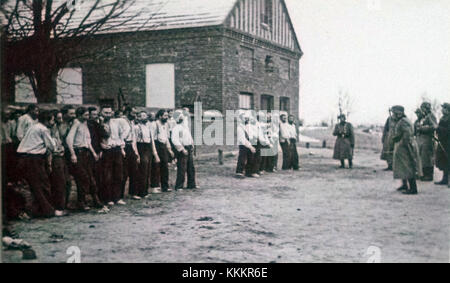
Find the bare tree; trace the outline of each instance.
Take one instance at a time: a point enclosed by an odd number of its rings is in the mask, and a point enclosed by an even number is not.
[[[3,34],[6,41],[5,45],[6,53],[6,72],[13,74],[22,74],[27,77],[39,103],[56,103],[56,80],[59,70],[76,58],[94,56],[96,52],[102,52],[106,48],[88,52],[79,47],[96,34],[110,32],[136,19],[143,13],[148,13],[143,21],[140,17],[137,25],[133,22],[135,31],[145,26],[155,13],[151,14],[147,8],[141,10],[133,9],[136,0],[93,0],[89,1],[77,0],[1,0],[0,15],[3,25]]]
[[[345,92],[341,89],[339,92],[338,101],[339,115],[346,115],[348,118],[352,112],[353,104],[353,100],[350,94],[346,90]]]

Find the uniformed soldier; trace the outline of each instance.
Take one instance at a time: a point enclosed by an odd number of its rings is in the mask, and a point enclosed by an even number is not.
[[[404,113],[405,111],[404,107],[400,106],[396,106],[392,108],[394,118],[397,122],[393,138],[395,144],[394,149],[393,169],[394,173],[394,179],[398,179],[402,180],[402,185],[398,190],[405,194],[409,194],[413,195],[418,193],[417,188],[416,178],[422,176],[420,158],[417,143],[414,137],[414,132],[413,125]]]
[[[419,148],[421,160],[423,176],[421,179],[423,181],[429,182],[433,181],[434,173],[434,156],[435,158],[434,149],[435,151],[434,137],[435,131],[437,127],[437,122],[435,117],[432,112],[431,105],[430,103],[424,102],[418,110],[418,119],[415,123],[415,134]]]
[[[446,103],[442,105],[442,111],[443,115],[440,121],[436,132],[437,132],[438,145],[436,155],[436,164],[437,168],[443,171],[443,179],[439,182],[435,184],[439,185],[449,185],[449,178],[448,180],[450,163],[449,157],[450,147],[450,103]]]
[[[353,157],[355,145],[355,138],[354,131],[353,127],[351,123],[346,122],[346,116],[341,114],[338,118],[340,122],[336,126],[333,135],[337,137],[335,145],[333,159],[341,161],[341,167],[339,168],[345,169],[345,160],[347,159],[349,163],[349,168],[352,169],[353,167]]]
[[[394,144],[392,139],[396,124],[396,120],[390,115],[385,124],[382,137],[383,148],[381,156],[381,160],[385,160],[387,162],[388,166],[385,170],[386,171],[392,171],[393,161],[393,156]],[[389,111],[391,112],[391,108]]]

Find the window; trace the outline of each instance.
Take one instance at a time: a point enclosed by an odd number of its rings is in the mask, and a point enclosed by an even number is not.
[[[68,104],[79,105],[83,104],[82,89],[82,72],[81,68],[65,68],[60,70],[57,81],[57,104]]]
[[[24,75],[19,75],[15,76],[15,102],[18,103],[37,103],[37,99],[36,98],[32,87],[28,77]]]
[[[82,68],[62,68],[58,74],[56,82],[56,87],[57,95],[56,99],[58,104],[70,104],[79,105],[83,104],[82,81]],[[28,77],[24,75],[19,75],[15,77],[15,103],[37,103],[37,98],[36,98],[32,87]]]
[[[254,68],[253,66],[254,62],[254,50],[246,47],[241,47],[240,60],[240,66],[241,70],[250,71],[248,72],[253,72]]]
[[[261,17],[261,21],[263,26],[265,25],[266,28],[270,28],[272,27],[273,11],[273,0],[265,0],[264,3],[264,12]]]
[[[261,110],[269,111],[273,111],[274,109],[274,97],[270,95],[262,95],[261,98]]]
[[[174,64],[152,64],[146,66],[146,107],[151,108],[175,108],[175,69]]]
[[[291,78],[290,71],[290,60],[281,58],[280,63],[281,61],[280,72],[280,77],[283,79],[289,80]]]
[[[252,110],[253,108],[253,94],[247,93],[241,93],[239,99],[239,108],[243,110]]]
[[[275,69],[275,63],[274,65],[273,57],[269,55],[267,57],[266,55],[265,64],[265,69],[267,73],[273,73]]]
[[[280,111],[284,111],[288,113],[290,113],[290,99],[287,97],[281,97],[280,100]]]

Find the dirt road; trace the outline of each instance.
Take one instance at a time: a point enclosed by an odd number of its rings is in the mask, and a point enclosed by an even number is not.
[[[219,166],[215,160],[199,162],[198,177],[201,189],[194,192],[171,193],[153,196],[151,200],[141,201],[129,201],[128,206],[114,208],[109,215],[85,214],[74,214],[65,218],[16,223],[14,227],[24,239],[31,243],[37,254],[39,262],[65,262],[70,257],[65,253],[70,246],[80,247],[82,262],[365,262],[369,260],[368,248],[374,246],[382,262],[449,262],[450,246],[450,189],[437,187],[429,183],[419,183],[420,194],[416,196],[403,196],[394,190],[399,185],[392,180],[392,173],[383,172],[385,164],[377,159],[379,154],[372,151],[357,151],[354,170],[337,170],[337,163],[331,159],[332,151],[319,149],[302,150],[302,168],[300,172],[284,172],[265,176],[260,179],[234,180],[235,158],[227,159],[224,166]],[[3,260],[7,262],[21,262],[21,253],[16,251],[5,251]],[[53,243],[50,238],[53,233],[65,236],[63,242]]]

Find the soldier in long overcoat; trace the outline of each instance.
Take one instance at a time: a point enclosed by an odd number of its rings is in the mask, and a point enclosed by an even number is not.
[[[415,134],[419,149],[422,166],[423,176],[421,180],[429,182],[433,181],[434,173],[435,145],[434,141],[434,137],[435,131],[437,127],[437,122],[436,118],[432,112],[431,103],[426,102],[421,105],[420,109],[417,110],[418,114],[418,119],[415,124]]]
[[[383,148],[381,156],[381,160],[385,160],[387,162],[388,166],[389,167],[384,170],[387,171],[392,171],[393,160],[393,156],[394,144],[392,139],[396,124],[395,120],[391,115],[387,120],[384,127],[382,138]]]
[[[338,117],[341,122],[337,124],[333,133],[337,138],[335,145],[333,159],[341,161],[341,168],[345,168],[345,160],[347,159],[349,162],[349,168],[351,169],[353,166],[353,156],[355,144],[355,139],[354,130],[352,124],[346,122],[346,115],[341,115]]]
[[[436,165],[438,169],[442,170],[444,174],[442,181],[435,184],[440,185],[449,185],[448,179],[450,163],[449,157],[450,147],[450,103],[445,103],[442,107],[443,116],[440,121],[436,133],[437,131],[438,144],[436,154]]]
[[[407,194],[417,194],[417,187],[416,178],[422,176],[420,159],[418,147],[414,135],[413,123],[408,119],[404,113],[404,107],[400,106],[395,106],[392,110],[397,123],[394,133],[393,140],[395,144],[394,149],[393,169],[394,179],[398,179],[402,180],[402,186],[397,190]]]

